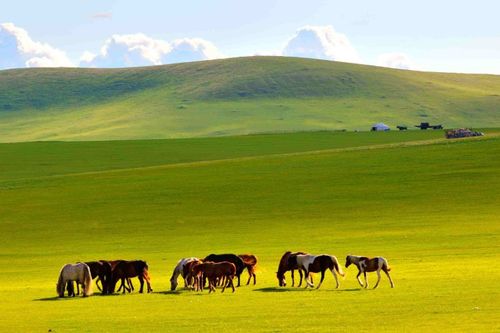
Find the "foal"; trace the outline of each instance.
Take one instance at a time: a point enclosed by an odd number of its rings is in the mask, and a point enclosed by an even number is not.
[[[228,281],[223,283],[223,287],[221,292],[224,292],[226,286],[231,285],[233,293],[235,290],[233,280],[236,274],[236,267],[233,263],[224,261],[216,263],[212,262],[206,262],[199,264],[195,265],[192,270],[194,277],[196,290],[203,291],[203,280],[206,276],[209,284],[209,292],[215,292],[215,287],[217,283],[217,279],[222,279]]]
[[[382,257],[371,258],[360,256],[348,255],[346,258],[346,262],[345,267],[348,268],[350,264],[356,265],[358,269],[358,273],[356,277],[359,283],[363,287],[368,288],[368,283],[366,273],[376,271],[378,276],[378,280],[373,289],[377,288],[379,284],[381,277],[380,271],[382,270],[387,276],[390,282],[392,288],[394,288],[394,284],[390,275],[389,272],[391,270],[386,259]],[[365,280],[365,286],[362,282],[359,277],[363,272]]]

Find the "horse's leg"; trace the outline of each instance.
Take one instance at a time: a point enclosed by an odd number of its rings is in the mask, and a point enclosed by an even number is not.
[[[128,287],[127,286],[127,278],[122,278],[122,282],[123,292],[125,294],[127,292],[131,293],[131,289]]]
[[[98,290],[102,292],[102,289],[100,285],[99,284],[99,283],[101,279],[99,275],[96,280],[96,285],[98,289]]]
[[[376,273],[377,273],[378,278],[376,283],[373,289],[376,289],[378,286],[381,278],[380,269],[377,269]]]
[[[253,274],[253,281],[254,281],[253,285],[256,285],[256,275],[254,271]]]
[[[310,274],[307,270],[304,270],[304,279],[306,283],[305,288],[312,287],[313,287],[315,286],[311,284],[309,280]]]
[[[144,279],[142,275],[139,275],[138,278],[140,282],[140,288],[139,293],[143,293]]]
[[[363,274],[364,274],[365,282],[365,288],[368,288],[368,284],[366,271],[364,271]]]
[[[290,286],[294,287],[294,271],[292,268],[291,273],[291,275],[292,285]],[[284,277],[284,274],[283,275]]]
[[[235,291],[234,283],[233,282],[234,276],[231,275],[229,278],[229,279],[232,289],[233,294]]]
[[[252,271],[250,267],[247,267],[248,273],[249,273],[249,277],[246,285],[249,285],[252,277]]]
[[[225,277],[227,276],[222,276],[222,279],[226,281],[223,283],[223,287],[221,293],[223,293],[225,289],[227,284],[229,284],[228,278]]]
[[[361,270],[358,270],[358,273],[356,277],[361,287],[365,287],[364,286],[360,278],[361,272],[362,274]]]
[[[80,289],[78,281],[76,281],[77,292],[76,295],[80,295]]]
[[[338,290],[339,286],[339,281],[336,273],[334,268],[332,269],[331,270],[331,271],[336,281],[336,287]]]
[[[391,288],[394,288],[394,284],[392,279],[388,271],[386,270],[388,269],[383,269],[384,272],[387,276],[390,282],[391,286]]]
[[[241,273],[237,275],[238,279],[238,287],[240,287],[240,277]]]
[[[323,269],[321,272],[321,277],[320,282],[316,288],[317,289],[319,289],[324,279],[325,272]]]
[[[127,278],[127,283],[131,291],[135,290],[131,279],[129,278]]]

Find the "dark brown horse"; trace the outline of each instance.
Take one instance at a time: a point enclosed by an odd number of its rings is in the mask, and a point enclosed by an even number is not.
[[[195,277],[195,284],[196,290],[203,291],[203,279],[206,278],[209,284],[209,292],[215,292],[215,287],[218,281],[224,281],[222,291],[220,292],[224,292],[226,286],[231,286],[234,293],[235,289],[233,282],[236,272],[236,266],[230,262],[224,261],[216,263],[212,262],[204,262],[200,264],[194,265],[192,272]]]
[[[305,271],[306,288],[309,286],[313,287],[312,279],[310,282],[308,279],[310,273],[321,273],[321,278],[320,282],[317,287],[317,289],[320,287],[324,279],[324,274],[327,269],[331,271],[336,281],[336,288],[340,287],[339,286],[339,282],[337,277],[336,272],[342,276],[345,276],[340,266],[336,257],[331,255],[316,255],[318,256],[306,254],[302,255],[297,255],[294,260],[297,264],[298,268]]]
[[[109,290],[108,284],[111,282],[111,269],[112,271],[111,265],[109,262],[101,260],[102,261],[85,262],[89,266],[92,277],[93,280],[97,278],[96,283],[99,290],[102,291],[102,294],[108,294]],[[99,280],[102,285],[102,290],[99,284]]]
[[[294,270],[298,269],[295,257],[298,255],[306,254],[303,252],[294,252],[288,251],[283,254],[280,260],[277,273],[277,277],[279,282],[279,286],[284,287],[286,286],[285,272],[291,271],[292,287],[294,286]],[[300,288],[302,281],[302,272],[299,268],[300,281],[298,285]]]
[[[147,287],[147,293],[152,292],[150,281],[150,277],[148,271],[148,266],[146,262],[141,260],[128,261],[122,260],[118,260],[112,270],[112,275],[110,287],[110,291],[114,292],[115,287],[118,280],[121,280],[122,284],[124,288],[123,293],[126,291],[131,292],[131,288],[125,286],[125,280],[131,278],[138,277],[140,284],[140,288],[139,292],[143,294],[144,281],[146,281]]]
[[[211,254],[209,255],[202,260],[205,262],[216,262],[214,263],[226,261],[234,264],[236,268],[236,272],[235,274],[238,279],[238,288],[240,285],[240,276],[243,271],[246,267],[242,259],[238,256],[234,254]]]
[[[249,274],[249,277],[246,285],[249,285],[252,278],[253,276],[253,282],[254,286],[256,283],[256,277],[255,270],[257,262],[257,258],[255,255],[251,254],[240,254],[239,257],[243,260],[245,267],[246,267]]]

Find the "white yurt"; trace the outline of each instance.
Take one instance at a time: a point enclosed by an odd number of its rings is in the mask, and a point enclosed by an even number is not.
[[[374,124],[371,129],[373,131],[389,131],[390,129],[390,127],[383,123],[376,123],[378,124]]]

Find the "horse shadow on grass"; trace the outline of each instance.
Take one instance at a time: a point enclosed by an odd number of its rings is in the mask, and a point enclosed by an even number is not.
[[[314,288],[306,288],[300,287],[296,288],[270,287],[266,287],[264,288],[260,288],[252,290],[254,291],[268,293],[272,293],[272,292],[276,293],[289,292],[305,292],[318,290]],[[353,292],[358,291],[358,292],[362,290],[361,288],[339,289],[328,289],[324,288],[326,289],[319,289],[320,290],[339,292]]]
[[[67,297],[61,297],[57,296],[40,298],[33,299],[33,301],[65,301],[81,299],[85,299],[90,297],[99,296],[104,296],[109,297],[114,296],[118,296],[122,295],[118,293],[112,294],[106,294],[106,295],[98,293],[94,293],[92,296],[86,297],[79,296],[71,297],[65,296]]]

